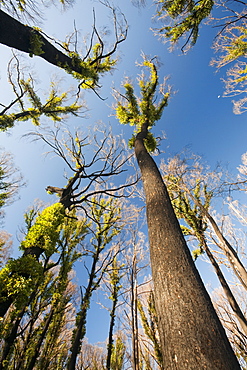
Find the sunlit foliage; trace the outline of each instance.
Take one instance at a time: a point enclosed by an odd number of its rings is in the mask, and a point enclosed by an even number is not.
[[[144,59],[142,66],[148,68],[150,73],[149,78],[146,80],[144,73],[139,77],[140,99],[135,96],[133,84],[129,82],[124,84],[125,92],[124,98],[122,101],[118,101],[116,109],[116,116],[121,124],[128,124],[135,127],[133,136],[129,141],[129,147],[134,147],[136,135],[145,129],[145,135],[144,142],[148,151],[152,152],[156,149],[157,145],[156,139],[150,131],[149,131],[161,117],[164,109],[167,105],[170,92],[164,92],[164,86],[160,85],[160,92],[162,95],[160,102],[156,103],[156,96],[158,87],[159,87],[157,70],[155,64],[151,61]]]

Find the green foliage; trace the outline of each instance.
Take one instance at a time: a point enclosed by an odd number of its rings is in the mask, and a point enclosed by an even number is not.
[[[105,246],[111,242],[114,236],[118,235],[120,231],[120,227],[117,224],[121,217],[120,215],[121,209],[117,206],[117,202],[113,199],[109,197],[108,199],[102,198],[99,201],[95,198],[91,199],[92,203],[91,212],[93,218],[96,224],[96,229],[94,233],[94,236],[91,241],[92,244],[96,250],[96,252],[99,247],[102,251],[105,247]]]
[[[56,246],[62,226],[64,221],[65,215],[64,206],[60,203],[56,203],[51,206],[46,208],[45,208],[37,218],[35,222],[30,228],[27,234],[25,240],[21,244],[21,249],[25,250],[25,249],[33,247],[39,247],[45,251],[46,256],[51,256],[56,250]]]
[[[125,92],[125,100],[121,102],[119,100],[116,109],[116,116],[121,124],[128,124],[131,126],[135,126],[134,135],[129,141],[129,145],[132,149],[137,134],[145,130],[150,130],[161,117],[165,106],[167,106],[169,96],[169,92],[165,93],[161,92],[163,96],[159,103],[155,103],[156,99],[156,91],[158,87],[158,76],[155,64],[145,59],[142,65],[145,67],[149,68],[150,74],[148,79],[146,80],[144,75],[140,76],[139,83],[141,97],[137,98],[134,93],[134,86],[130,83],[124,84]],[[157,146],[157,142],[152,133],[150,131],[145,133],[144,143],[148,151],[153,152]]]
[[[28,255],[19,258],[15,260],[11,259],[7,264],[0,272],[0,301],[4,302],[3,301],[7,299],[11,296],[19,295],[19,301],[25,300],[38,277],[39,277],[42,271],[42,266],[32,255]]]
[[[97,87],[100,75],[111,70],[117,61],[116,59],[112,60],[110,56],[102,57],[101,52],[102,54],[102,46],[100,43],[96,43],[92,48],[91,55],[85,60],[81,58],[79,54],[74,51],[72,52],[68,50],[68,55],[72,60],[72,64],[74,68],[72,68],[67,65],[61,67],[64,69],[76,79],[81,82],[80,87],[84,89],[93,88]],[[64,44],[65,48],[68,45]]]
[[[163,360],[161,351],[161,347],[159,342],[158,327],[158,320],[155,305],[153,292],[151,292],[148,299],[147,311],[148,315],[147,316],[144,310],[143,305],[139,299],[137,303],[139,313],[140,313],[142,325],[145,333],[150,340],[151,340],[154,350],[154,352],[155,358],[160,367],[162,368]],[[143,360],[147,361],[147,358]]]
[[[201,246],[200,248],[199,248],[192,250],[192,256],[195,261],[199,256],[200,256],[205,253],[205,252]]]
[[[157,11],[156,15],[163,23],[169,18],[168,25],[163,26],[157,30],[158,35],[163,36],[168,39],[173,43],[177,42],[181,37],[189,33],[186,43],[186,45],[189,41],[192,45],[196,43],[198,36],[199,31],[199,27],[203,20],[209,16],[211,12],[214,5],[214,0],[201,0],[197,1],[185,0],[177,0],[173,1],[169,0],[156,0],[157,7]]]
[[[192,251],[192,255],[195,260],[202,254],[204,253],[203,246],[204,234],[207,228],[207,222],[206,222],[201,209],[198,204],[197,204],[191,200],[187,192],[183,190],[182,181],[179,177],[173,176],[166,176],[167,183],[167,187],[174,209],[177,218],[186,222],[187,226],[181,224],[181,228],[184,235],[194,235],[198,240],[199,244],[199,248]],[[198,180],[193,190],[193,197],[207,210],[209,209],[210,203],[213,196],[212,192],[207,190],[207,185],[203,184]]]
[[[226,35],[224,35],[225,41],[229,43],[225,50],[226,50],[227,54],[223,57],[226,62],[232,61],[241,57],[245,57],[247,52],[247,32],[246,27],[242,26],[236,26],[231,29],[231,32],[235,31],[234,32],[234,37],[230,37]]]
[[[118,335],[115,344],[113,347],[111,359],[111,370],[122,370],[124,365],[124,358],[126,350],[126,346],[121,337],[119,336]]]
[[[3,168],[1,166],[0,168],[0,208],[4,206],[6,202],[6,201],[9,197],[9,189],[11,185],[9,182],[4,181],[6,177],[6,174]]]
[[[31,32],[30,37],[30,47],[29,56],[32,57],[34,55],[38,56],[44,53],[43,49],[42,51],[42,46],[44,43],[41,37],[37,31],[38,30],[33,29]]]
[[[32,81],[30,79],[26,81],[22,80],[21,79],[20,84],[32,107],[25,109],[23,100],[20,99],[22,103],[21,106],[21,112],[17,113],[4,114],[0,115],[0,131],[5,131],[10,128],[14,126],[15,122],[21,122],[26,121],[30,119],[34,125],[40,125],[40,119],[42,115],[46,116],[54,121],[61,121],[63,117],[70,113],[76,115],[79,110],[82,107],[76,103],[72,103],[71,105],[64,105],[68,97],[66,92],[59,95],[57,93],[56,87],[54,83],[51,84],[51,91],[46,101],[43,105],[40,99],[34,90],[32,85]]]
[[[220,54],[218,59],[212,61],[211,64],[215,64],[218,69],[236,60],[239,61],[233,69],[228,70],[227,74],[228,78],[225,85],[228,85],[229,93],[236,90],[237,93],[244,92],[244,84],[247,79],[247,69],[245,60],[247,52],[247,34],[246,25],[245,23],[242,25],[234,25],[228,26],[223,34],[219,36],[218,40],[215,43],[214,47]],[[238,83],[241,86],[237,87]]]
[[[121,267],[122,269],[124,265],[119,265],[117,261],[116,256],[113,260],[110,272],[109,271],[110,284],[112,288],[112,293],[109,298],[110,299],[114,301],[117,301],[118,297],[118,293],[122,286],[120,283],[120,281],[122,277],[120,273]]]

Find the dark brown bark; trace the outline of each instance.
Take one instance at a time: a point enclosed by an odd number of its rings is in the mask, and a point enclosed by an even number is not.
[[[114,347],[114,343],[113,332],[115,324],[116,311],[118,299],[117,294],[118,294],[118,290],[117,286],[114,286],[113,291],[113,302],[111,311],[110,316],[111,317],[110,322],[109,333],[108,338],[107,353],[106,366],[106,370],[111,370],[111,360],[112,354]]]
[[[31,40],[33,35],[36,34],[41,42],[42,44],[42,52],[39,56],[44,59],[48,62],[54,65],[62,68],[69,67],[70,69],[83,75],[84,73],[82,67],[78,66],[74,62],[70,57],[63,53],[59,50],[53,45],[39,32],[34,30],[33,28],[23,24],[1,10],[0,11],[0,43],[7,46],[29,54],[32,53],[32,49]]]
[[[146,199],[146,209],[150,247],[151,265],[154,284],[155,302],[159,324],[159,331],[165,370],[196,370],[200,369],[215,370],[230,370],[241,369],[227,338],[226,334],[214,309],[209,296],[196,269],[188,248],[186,244],[176,217],[165,185],[154,161],[145,148],[143,142],[146,133],[145,130],[137,135],[135,142],[135,153],[142,175]]]

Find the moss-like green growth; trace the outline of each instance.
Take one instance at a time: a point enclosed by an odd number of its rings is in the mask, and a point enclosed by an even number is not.
[[[42,50],[42,46],[44,43],[42,40],[41,35],[36,31],[38,30],[33,29],[32,31],[31,29],[30,40],[30,45],[29,56],[32,57],[34,55],[38,56],[43,54],[45,52]]]
[[[115,65],[117,61],[116,59],[111,59],[111,56],[101,57],[101,50],[102,46],[98,42],[93,46],[89,57],[85,60],[81,58],[79,54],[73,51],[73,52],[68,51],[68,55],[72,60],[72,64],[75,68],[70,67],[67,65],[60,66],[64,69],[76,79],[81,82],[80,87],[84,89],[93,88],[97,86],[99,79],[100,75],[111,70]]]
[[[54,83],[51,84],[51,89],[49,95],[44,103],[42,103],[40,98],[34,90],[32,84],[32,80],[21,80],[20,84],[28,100],[31,105],[29,108],[25,108],[25,104],[22,100],[22,110],[18,113],[4,114],[0,116],[0,131],[5,131],[10,128],[14,126],[15,122],[21,122],[31,120],[34,125],[39,125],[41,117],[45,116],[51,119],[56,122],[62,120],[67,114],[71,113],[76,115],[81,107],[82,106],[74,102],[70,105],[66,105],[66,101],[68,97],[66,92],[58,95],[56,87]]]
[[[156,103],[156,98],[157,88],[159,87],[157,70],[155,64],[145,59],[142,65],[145,67],[149,68],[150,74],[147,80],[143,74],[140,78],[139,83],[141,97],[138,99],[134,93],[134,88],[132,84],[128,82],[129,83],[124,84],[125,92],[125,100],[118,103],[116,109],[116,116],[121,124],[128,124],[131,126],[135,126],[134,134],[129,141],[129,147],[133,148],[135,141],[136,135],[141,132],[144,128],[149,130],[147,134],[145,135],[144,144],[146,148],[149,152],[153,152],[157,147],[157,142],[150,130],[161,117],[165,106],[167,106],[168,100],[170,93],[168,92],[164,93],[161,86],[162,97],[158,103]]]
[[[65,215],[64,206],[60,203],[56,203],[51,206],[44,209],[37,218],[35,222],[29,230],[25,239],[21,244],[21,249],[25,250],[25,249],[33,247],[38,247],[44,249],[46,256],[52,255],[55,251],[56,244],[64,221]]]
[[[19,258],[15,260],[10,260],[4,268],[0,272],[0,300],[2,302],[10,297],[21,293],[20,298],[21,295],[26,297],[29,293],[30,289],[33,285],[37,277],[39,277],[43,269],[41,264],[31,255],[27,255]]]
[[[214,0],[201,0],[197,1],[185,0],[177,0],[173,1],[167,0],[159,0],[157,3],[157,11],[156,15],[163,23],[166,19],[170,20],[166,23],[168,24],[161,27],[157,30],[158,36],[163,36],[171,41],[171,43],[175,43],[189,32],[189,35],[186,44],[189,43],[193,46],[196,42],[198,37],[199,27],[203,20],[209,16],[212,10],[214,4]]]

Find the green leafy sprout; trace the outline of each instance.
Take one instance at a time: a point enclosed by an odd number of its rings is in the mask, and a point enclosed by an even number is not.
[[[141,132],[147,131],[144,140],[144,145],[149,152],[153,152],[157,147],[157,140],[150,131],[155,124],[161,117],[164,109],[167,105],[170,94],[170,89],[166,93],[164,90],[164,84],[160,85],[159,86],[157,69],[154,63],[145,58],[141,66],[149,68],[149,78],[146,79],[145,75],[143,72],[138,80],[141,96],[138,99],[135,94],[133,85],[129,82],[124,84],[125,91],[125,95],[120,94],[124,99],[117,101],[116,114],[117,118],[121,124],[128,124],[135,127],[133,136],[129,141],[129,147],[133,149],[135,142],[136,136]],[[159,102],[156,104],[157,90],[159,87],[159,92],[162,96]]]

